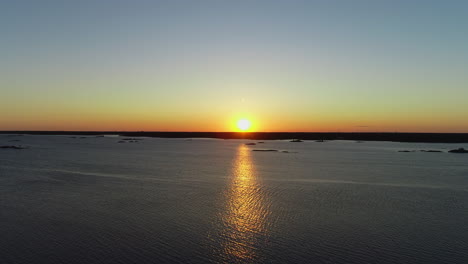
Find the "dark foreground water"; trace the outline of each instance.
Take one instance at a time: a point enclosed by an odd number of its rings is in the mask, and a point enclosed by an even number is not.
[[[468,154],[431,153],[415,152],[399,154],[398,150],[440,149],[445,151],[457,147],[468,148],[468,144],[420,144],[373,142],[356,143],[348,141],[291,143],[286,141],[270,141],[254,146],[245,146],[243,140],[225,140],[145,139],[138,143],[116,143],[121,139],[108,137],[29,136],[17,137],[0,135],[0,145],[25,145],[31,148],[22,150],[0,149],[0,263],[207,263],[468,263]],[[293,153],[251,151],[260,148],[286,150]]]

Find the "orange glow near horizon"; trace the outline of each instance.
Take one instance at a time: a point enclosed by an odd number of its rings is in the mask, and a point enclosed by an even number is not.
[[[425,117],[423,113],[403,116],[403,114],[395,116],[389,115],[382,115],[378,121],[370,114],[360,116],[316,113],[312,116],[304,113],[292,116],[286,113],[276,114],[257,111],[235,113],[224,111],[195,114],[186,114],[158,113],[136,109],[126,112],[101,112],[97,109],[89,109],[85,111],[51,111],[43,113],[38,110],[34,112],[18,111],[8,112],[0,106],[0,112],[5,114],[0,116],[0,130],[22,131],[31,130],[54,131],[145,131],[150,132],[154,131],[183,132],[426,132],[467,133],[468,125],[458,121],[459,116],[453,116],[445,119],[442,113],[438,114],[436,123],[432,117],[437,115],[431,114],[431,118]],[[239,121],[244,119],[251,123],[249,128],[244,130],[238,125]]]

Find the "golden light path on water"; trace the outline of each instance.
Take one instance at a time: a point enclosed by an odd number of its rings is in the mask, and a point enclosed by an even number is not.
[[[251,150],[243,144],[238,148],[236,158],[233,163],[232,177],[227,194],[227,204],[222,218],[224,226],[222,252],[224,259],[228,262],[248,262],[254,260],[258,257],[256,250],[258,248],[259,238],[264,236],[266,230],[265,219],[268,213],[268,208],[265,203],[265,199],[258,181],[251,155]]]

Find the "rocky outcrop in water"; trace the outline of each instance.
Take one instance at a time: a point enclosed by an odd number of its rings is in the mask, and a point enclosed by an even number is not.
[[[304,142],[300,139],[294,139],[289,142]]]
[[[5,146],[0,146],[0,149],[18,149],[16,150],[26,149],[26,147],[21,146],[7,145]]]
[[[457,149],[447,151],[450,153],[468,153],[468,150],[466,150],[463,148],[459,148]]]
[[[438,150],[420,150],[420,152],[436,153],[440,153],[444,151]],[[418,152],[415,150],[400,150],[397,152],[402,152],[406,153],[413,152]]]
[[[138,138],[124,138],[119,141],[117,142],[120,143],[137,143],[142,140],[144,139]]]

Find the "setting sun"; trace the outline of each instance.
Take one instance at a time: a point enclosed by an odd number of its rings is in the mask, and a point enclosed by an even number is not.
[[[237,121],[237,126],[240,131],[245,131],[249,130],[249,129],[251,126],[251,122],[249,120],[245,119],[242,119]]]

